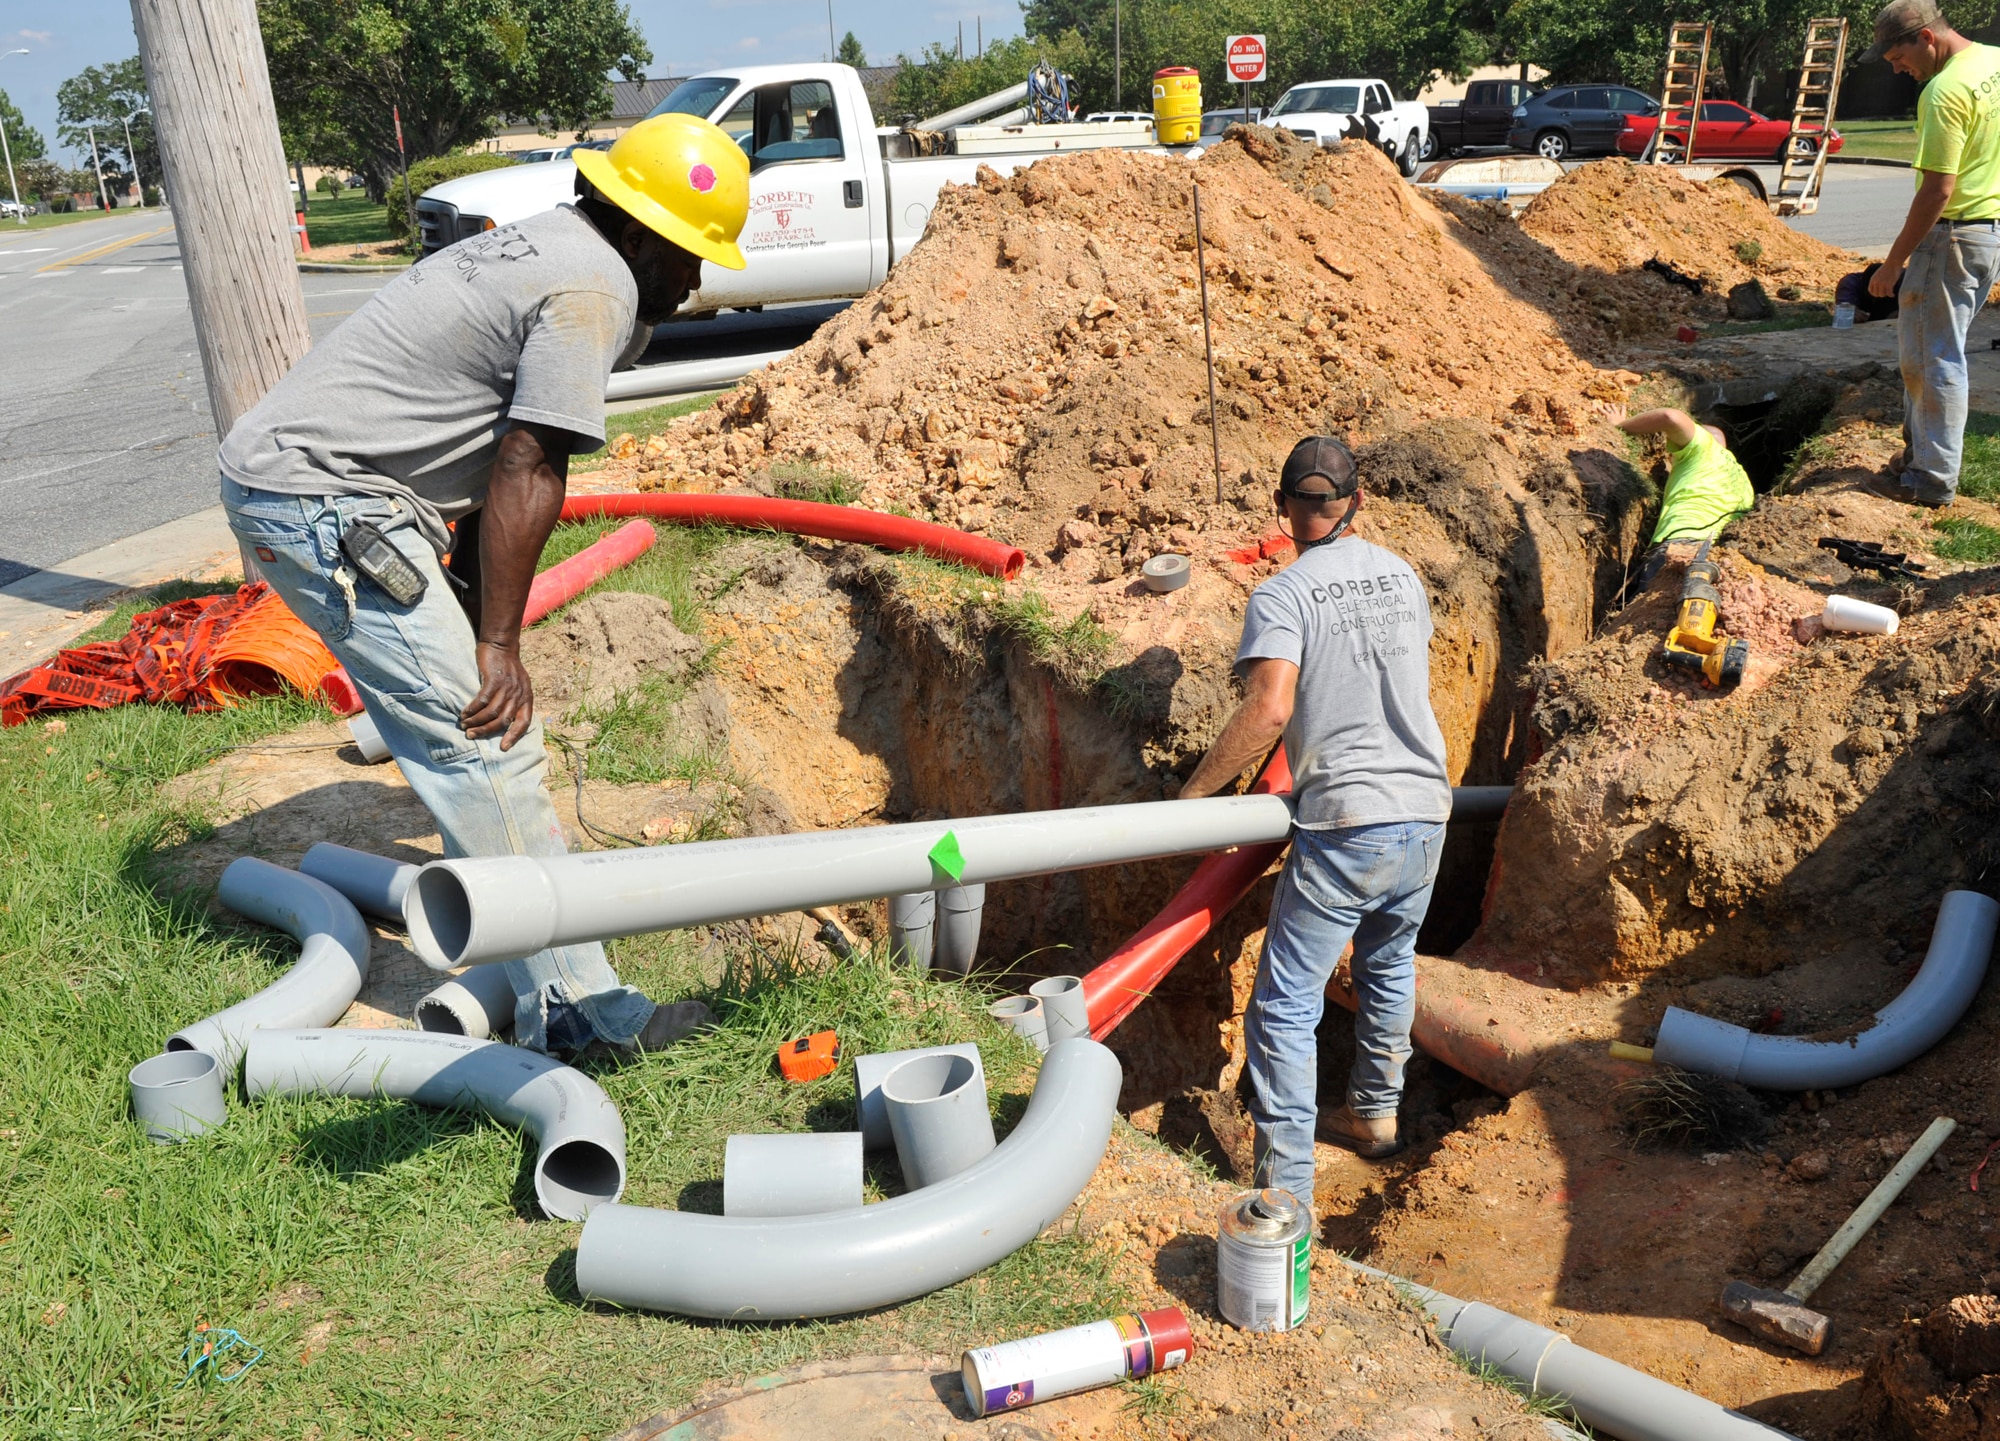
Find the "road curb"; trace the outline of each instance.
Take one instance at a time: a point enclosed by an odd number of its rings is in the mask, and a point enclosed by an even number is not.
[[[297,267],[301,273],[328,274],[382,274],[397,273],[409,269],[414,262],[388,265],[371,265],[300,261]]]
[[[1888,158],[1832,155],[1827,157],[1827,163],[1834,164],[1856,165],[1908,169],[1914,168],[1912,162],[1896,161]]]

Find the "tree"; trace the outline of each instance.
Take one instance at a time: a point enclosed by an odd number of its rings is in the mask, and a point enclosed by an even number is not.
[[[260,20],[287,150],[310,163],[342,167],[362,174],[372,198],[380,199],[400,165],[391,110],[399,108],[408,161],[453,153],[493,135],[502,123],[533,122],[546,133],[580,129],[609,113],[608,71],[636,80],[653,55],[619,0],[312,0],[259,0]]]
[[[928,45],[918,60],[898,55],[899,68],[889,92],[886,114],[894,118],[906,114],[923,118],[1024,82],[1035,65],[1044,60],[1063,73],[1073,73],[1087,62],[1088,48],[1082,37],[1070,31],[1050,38],[1019,37],[990,43],[982,56],[961,58],[942,43]]]
[[[30,197],[53,203],[69,195],[71,175],[67,168],[43,156],[24,162],[17,156],[15,161],[17,177],[24,198]]]
[[[4,129],[7,144],[17,167],[24,162],[42,158],[46,153],[44,140],[39,131],[27,124],[24,115],[11,101],[5,91],[0,91],[0,129]]]
[[[859,69],[866,67],[868,63],[863,48],[854,33],[850,30],[842,37],[835,55],[836,61]]]
[[[149,105],[143,68],[137,55],[129,59],[86,69],[57,87],[59,137],[62,142],[86,151],[93,133],[106,174],[106,186],[118,192],[127,187],[136,158],[139,173],[157,185],[163,173],[150,112],[133,116],[129,123],[134,156],[126,151],[124,116]]]

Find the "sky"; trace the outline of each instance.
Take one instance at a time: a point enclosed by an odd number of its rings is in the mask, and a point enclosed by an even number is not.
[[[626,0],[655,54],[649,75],[684,75],[722,65],[820,60],[828,53],[826,0]],[[127,0],[0,0],[0,52],[26,48],[30,53],[0,60],[0,84],[54,153],[59,151],[56,136],[57,86],[86,67],[128,58],[137,52]],[[987,40],[1018,36],[1023,28],[1014,0],[833,0],[832,15],[836,36],[853,29],[872,64],[892,60],[898,49],[916,55],[928,41],[952,42],[963,20],[968,51],[980,20]]]

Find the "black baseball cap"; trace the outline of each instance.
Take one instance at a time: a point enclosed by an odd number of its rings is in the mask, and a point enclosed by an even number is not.
[[[1345,498],[1354,494],[1358,487],[1355,458],[1347,445],[1338,438],[1326,436],[1310,436],[1298,442],[1289,455],[1281,473],[1279,489],[1287,495],[1300,495],[1302,483],[1310,477],[1322,477],[1330,483],[1334,498]]]

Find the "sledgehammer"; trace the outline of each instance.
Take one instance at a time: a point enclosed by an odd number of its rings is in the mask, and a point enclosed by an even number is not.
[[[1733,1320],[1770,1339],[1812,1356],[1823,1352],[1832,1319],[1803,1304],[1844,1259],[1954,1131],[1956,1122],[1941,1116],[1933,1122],[1784,1291],[1773,1291],[1740,1281],[1729,1282],[1721,1298],[1722,1309]]]

